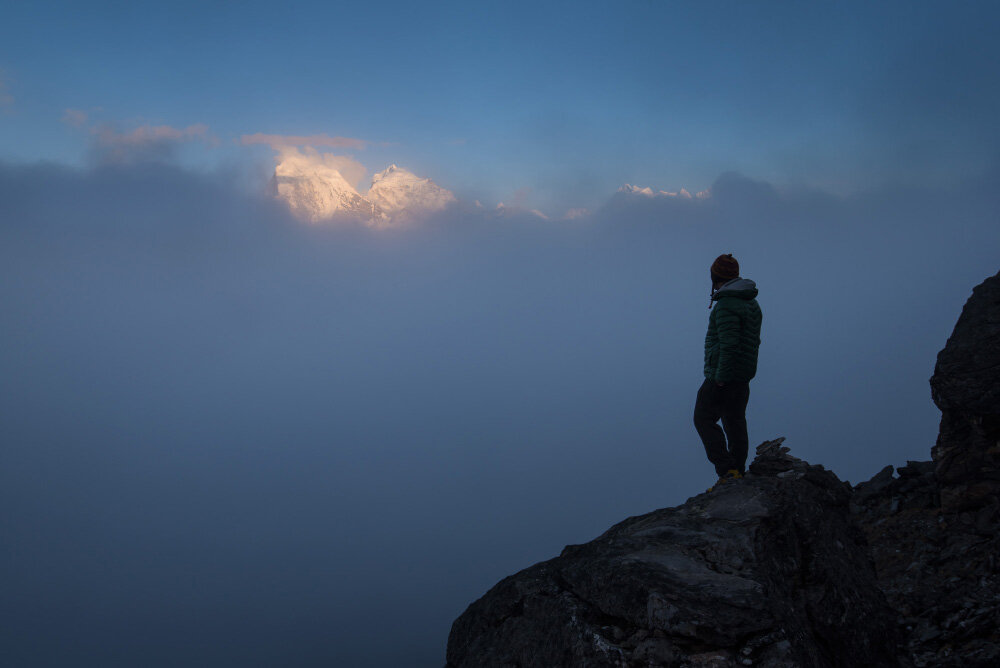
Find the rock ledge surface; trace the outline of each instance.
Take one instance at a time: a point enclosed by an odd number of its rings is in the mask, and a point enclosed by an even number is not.
[[[878,586],[862,534],[852,522],[849,509],[852,489],[830,472],[790,456],[780,439],[762,444],[746,478],[695,497],[683,505],[627,519],[589,543],[565,547],[561,555],[505,579],[467,609],[454,624],[448,642],[447,666],[702,666],[897,665],[895,616]]]

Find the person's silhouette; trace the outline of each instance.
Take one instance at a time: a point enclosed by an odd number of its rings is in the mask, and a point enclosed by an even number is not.
[[[758,292],[754,281],[740,277],[739,264],[732,254],[720,255],[713,263],[710,272],[712,283],[709,324],[705,342],[704,371],[705,380],[698,392],[694,412],[694,423],[703,443],[709,460],[715,467],[720,483],[741,478],[745,471],[748,448],[748,433],[745,412],[749,396],[749,382],[756,374],[762,314],[756,299]]]

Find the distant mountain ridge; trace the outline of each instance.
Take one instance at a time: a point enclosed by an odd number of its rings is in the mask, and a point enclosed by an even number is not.
[[[272,190],[275,196],[285,201],[294,215],[313,224],[340,218],[360,220],[370,225],[398,224],[429,213],[443,210],[458,201],[453,192],[394,163],[373,176],[367,191],[361,192],[337,166],[351,170],[351,165],[335,162],[344,156],[335,156],[286,152],[280,156],[272,178]],[[713,195],[708,188],[694,194],[683,188],[676,191],[657,190],[626,183],[617,190],[616,197],[627,201],[654,201],[667,199],[684,200],[707,200]],[[515,207],[512,212],[528,213],[549,221],[550,216],[536,209]],[[587,209],[569,209],[563,219],[577,218],[586,214]],[[508,208],[501,202],[494,211],[498,215],[508,214]]]
[[[661,190],[655,191],[650,187],[642,187],[627,183],[618,189],[618,193],[626,195],[639,195],[652,198],[659,197],[665,197],[687,199],[706,199],[710,197],[712,193],[708,189],[697,192],[693,197],[690,192],[683,188],[675,192]]]
[[[358,219],[372,225],[389,224],[427,213],[441,210],[457,200],[452,192],[395,164],[374,175],[370,186],[365,194],[361,194],[336,167],[310,156],[294,154],[283,156],[275,168],[273,179],[273,193],[285,202],[297,217],[315,223],[342,217]]]

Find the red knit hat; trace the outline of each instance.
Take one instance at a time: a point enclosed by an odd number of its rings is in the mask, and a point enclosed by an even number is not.
[[[739,277],[739,264],[732,254],[720,255],[713,263],[710,271],[713,282],[726,282]]]

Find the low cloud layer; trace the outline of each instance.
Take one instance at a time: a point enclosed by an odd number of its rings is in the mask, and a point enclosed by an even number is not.
[[[0,640],[11,663],[229,664],[441,665],[449,625],[465,606],[503,576],[593,537],[621,518],[684,501],[714,479],[691,422],[709,303],[709,264],[718,253],[733,252],[760,288],[764,319],[759,375],[752,385],[748,422],[754,443],[783,434],[795,453],[857,482],[888,464],[928,458],[939,419],[926,380],[972,286],[998,270],[1000,173],[985,174],[954,189],[880,189],[845,198],[820,191],[788,191],[733,173],[715,180],[711,199],[612,196],[601,209],[562,221],[460,205],[400,229],[303,225],[272,197],[246,193],[227,179],[144,162],[87,169],[0,165],[0,374],[4,379],[0,409],[2,533],[13,546],[3,559]]]

